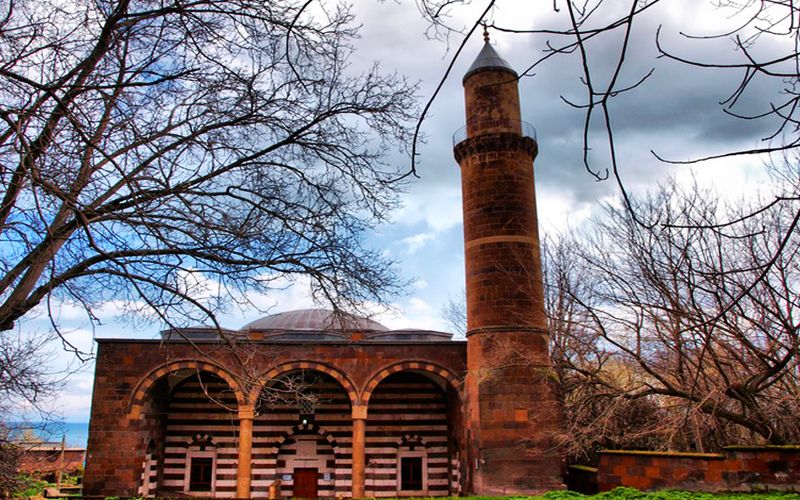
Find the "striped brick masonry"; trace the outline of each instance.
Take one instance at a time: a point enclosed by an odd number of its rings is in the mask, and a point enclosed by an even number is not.
[[[311,469],[318,471],[317,495],[327,497],[390,497],[416,495],[445,496],[461,492],[460,454],[463,431],[463,379],[467,357],[464,342],[316,342],[312,340],[276,343],[258,342],[251,345],[252,367],[264,367],[257,384],[248,384],[234,373],[236,364],[226,346],[212,341],[201,342],[204,359],[189,359],[199,351],[188,342],[101,340],[98,350],[84,490],[89,495],[116,496],[170,496],[190,494],[223,498],[268,498],[271,487],[284,497],[293,496],[296,470]],[[286,376],[303,378],[319,402],[307,424],[296,401],[262,403],[261,393],[268,392]],[[404,456],[423,457],[424,480],[420,491],[400,490],[400,464]],[[192,492],[189,479],[192,460],[211,458],[211,491]]]

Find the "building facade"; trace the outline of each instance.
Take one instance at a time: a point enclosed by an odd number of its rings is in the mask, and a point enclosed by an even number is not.
[[[520,119],[517,75],[487,42],[464,78],[467,125],[454,151],[462,171],[467,287],[467,341],[454,341],[447,333],[419,330],[390,330],[371,320],[323,310],[294,311],[265,317],[238,330],[195,328],[163,332],[160,341],[99,340],[84,489],[87,495],[187,495],[248,498],[285,497],[380,497],[531,493],[561,487],[561,461],[551,445],[551,433],[557,429],[559,417],[549,366],[532,164],[537,150],[534,130]]]
[[[99,340],[84,494],[147,495],[181,493],[223,497],[268,497],[271,485],[282,496],[376,497],[412,494],[442,496],[460,493],[461,395],[465,366],[465,343],[451,341],[448,333],[416,331],[390,331],[375,322],[349,317],[341,327],[329,310],[301,310],[270,316],[241,329],[249,339],[234,347],[207,337],[215,332],[198,329],[181,333],[191,340],[170,340],[178,332],[165,332],[165,341]]]

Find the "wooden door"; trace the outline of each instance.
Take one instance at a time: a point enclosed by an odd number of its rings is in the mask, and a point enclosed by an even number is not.
[[[293,498],[299,498],[314,499],[318,497],[318,491],[317,487],[318,483],[318,469],[314,468],[295,468],[293,475]]]

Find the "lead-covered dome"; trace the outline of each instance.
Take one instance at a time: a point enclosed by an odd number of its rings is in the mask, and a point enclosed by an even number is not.
[[[219,339],[222,332],[228,339],[249,339],[255,341],[272,341],[309,343],[327,341],[409,343],[449,341],[453,334],[438,331],[415,329],[401,329],[391,330],[380,323],[370,319],[343,312],[336,312],[326,309],[303,309],[284,312],[263,317],[244,326],[239,330],[219,329],[207,326],[171,329],[162,331],[162,339],[173,341],[189,340],[196,341],[213,341]]]
[[[380,331],[389,331],[384,325],[370,319],[342,312],[336,312],[326,309],[303,309],[284,312],[267,316],[254,321],[244,326],[241,330],[248,331],[289,331],[326,332],[359,331],[367,332]]]

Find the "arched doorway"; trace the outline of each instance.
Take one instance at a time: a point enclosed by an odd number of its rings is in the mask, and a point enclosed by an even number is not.
[[[336,460],[341,457],[335,442],[331,436],[314,424],[302,424],[295,427],[292,432],[287,434],[279,448],[277,458],[277,475],[291,481],[291,497],[296,498],[312,498],[333,496],[335,492]],[[334,480],[333,489],[329,486]]]
[[[252,497],[267,497],[270,485],[279,484],[280,496],[306,498],[348,496],[350,491],[350,466],[339,447],[349,447],[352,437],[350,396],[341,383],[328,373],[311,369],[296,369],[281,374],[266,383],[258,397],[253,425]]]

